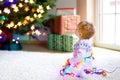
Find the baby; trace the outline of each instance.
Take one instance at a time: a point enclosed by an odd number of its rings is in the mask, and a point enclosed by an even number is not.
[[[90,38],[94,35],[95,29],[94,31],[94,26],[90,23],[86,21],[83,21],[78,24],[75,34],[76,34],[76,36],[80,39],[74,44],[74,48],[73,57],[67,60],[66,64],[64,65],[62,70],[60,70],[60,74],[63,76],[68,75],[76,77],[82,77],[85,72],[86,69],[91,69],[92,65],[92,59],[93,61],[92,53],[93,55],[92,50],[92,45],[90,41]]]

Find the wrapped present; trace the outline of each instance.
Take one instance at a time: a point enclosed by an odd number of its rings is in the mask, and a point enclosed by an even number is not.
[[[48,49],[53,50],[54,48],[54,44],[53,46],[54,42],[54,35],[53,34],[49,34],[48,37]]]
[[[76,15],[76,9],[74,8],[56,8],[56,15]]]
[[[80,16],[78,15],[61,15],[63,16],[59,16],[55,18],[54,23],[53,29],[54,27],[53,31],[54,29],[53,33],[63,35],[73,34],[75,31],[77,26],[80,21]]]
[[[73,51],[73,37],[71,36],[63,36],[63,51]]]
[[[65,35],[67,36],[63,36],[56,34],[49,34],[48,37],[48,49],[53,50],[62,51],[69,52],[73,51],[73,47],[74,43],[78,40],[78,38],[72,35],[73,36]]]
[[[10,46],[10,50],[21,50],[22,48],[21,44],[11,43]]]
[[[47,39],[47,34],[51,33],[49,32],[49,28],[47,27],[41,27],[37,26],[39,27],[36,31],[38,30],[40,33],[39,35],[35,33],[31,35],[33,36],[30,37],[30,40],[36,40],[36,39],[40,41],[46,41]]]
[[[0,35],[0,43],[2,43],[6,41],[6,36],[4,35]]]

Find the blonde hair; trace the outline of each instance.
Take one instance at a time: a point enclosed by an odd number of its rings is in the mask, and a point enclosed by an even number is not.
[[[86,21],[83,21],[79,23],[77,28],[79,33],[79,35],[82,34],[82,36],[79,36],[84,39],[88,39],[92,37],[93,36],[95,32],[93,24],[90,23]]]

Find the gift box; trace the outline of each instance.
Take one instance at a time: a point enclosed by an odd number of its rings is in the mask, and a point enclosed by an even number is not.
[[[54,28],[51,32],[56,34],[63,35],[73,34],[75,31],[77,26],[80,21],[80,16],[78,15],[61,15],[63,16],[59,16],[54,19],[54,26],[51,26]]]
[[[10,50],[21,50],[22,48],[21,44],[11,43],[10,46]]]
[[[67,35],[63,36],[56,34],[49,34],[48,37],[48,49],[52,50],[63,51],[68,52],[72,52],[73,51],[73,47],[74,43],[79,39],[77,37],[72,35],[72,36]]]
[[[0,43],[2,43],[6,41],[6,36],[4,35],[0,35]]]
[[[74,8],[56,8],[56,15],[76,15],[76,9]]]

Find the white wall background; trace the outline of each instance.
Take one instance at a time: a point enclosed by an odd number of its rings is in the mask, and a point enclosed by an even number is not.
[[[51,9],[49,13],[54,14],[56,14],[56,8],[75,8],[76,10],[76,0],[57,0],[56,5],[52,10]]]

